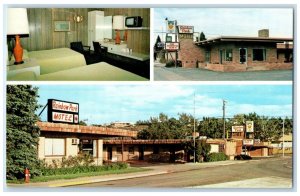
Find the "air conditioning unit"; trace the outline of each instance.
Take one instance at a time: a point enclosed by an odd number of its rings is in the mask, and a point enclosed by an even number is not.
[[[72,140],[72,145],[78,145],[79,143],[79,139],[75,138],[73,139]]]

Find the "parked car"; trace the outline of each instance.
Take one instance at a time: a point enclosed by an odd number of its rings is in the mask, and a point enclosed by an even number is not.
[[[234,160],[250,160],[253,158],[251,156],[243,154],[241,154],[236,156],[235,155]]]

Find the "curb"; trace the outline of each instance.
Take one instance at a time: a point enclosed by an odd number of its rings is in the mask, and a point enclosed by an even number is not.
[[[61,187],[72,186],[86,184],[102,182],[118,180],[128,179],[133,178],[137,178],[141,177],[157,175],[169,173],[167,171],[163,171],[161,172],[157,172],[149,174],[140,174],[129,176],[118,177],[114,177],[103,179],[86,180],[70,182],[60,183],[51,184],[47,187]]]

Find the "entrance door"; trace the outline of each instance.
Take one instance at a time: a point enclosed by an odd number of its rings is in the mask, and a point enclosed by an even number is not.
[[[107,157],[110,162],[112,159],[112,148],[113,147],[109,146],[107,148],[108,157]]]
[[[220,57],[219,55],[220,62],[218,63],[222,64],[223,56],[223,50],[220,50]]]
[[[139,160],[144,160],[144,146],[140,145],[142,146],[139,146]]]
[[[240,48],[240,63],[243,64],[247,62],[247,49],[245,48]]]

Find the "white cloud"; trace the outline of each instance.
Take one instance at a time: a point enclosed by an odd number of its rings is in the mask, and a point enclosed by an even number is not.
[[[235,115],[236,114],[243,114],[254,113],[254,112],[260,115],[271,116],[292,116],[292,104],[280,105],[261,105],[243,104],[235,104],[228,107],[227,106],[228,115],[231,116]]]
[[[270,37],[293,37],[293,8],[192,8],[169,9],[167,8],[159,8],[154,10],[154,32],[165,30],[165,18],[167,17],[171,20],[177,20],[179,25],[190,25],[194,26],[195,32],[199,32],[203,31],[208,38],[222,35],[243,36],[257,36],[258,29],[267,28],[270,30]]]
[[[62,100],[78,102],[80,105],[80,119],[88,119],[88,124],[100,124],[118,121],[136,122],[138,120],[147,120],[151,117],[156,117],[160,113],[164,113],[171,117],[177,117],[177,113],[185,113],[193,115],[194,107],[194,91],[195,93],[195,110],[197,119],[204,116],[213,117],[222,117],[222,109],[223,99],[227,99],[226,110],[226,116],[231,118],[234,114],[255,112],[260,115],[273,116],[292,116],[292,102],[291,85],[265,85],[267,86],[257,85],[242,86],[236,85],[183,85],[158,83],[160,84],[138,85],[106,85],[80,86],[57,86],[55,91],[51,91],[51,87],[42,87],[40,101],[44,103],[47,98],[58,98]],[[46,121],[46,111],[41,118]],[[256,92],[250,94],[248,92]]]

